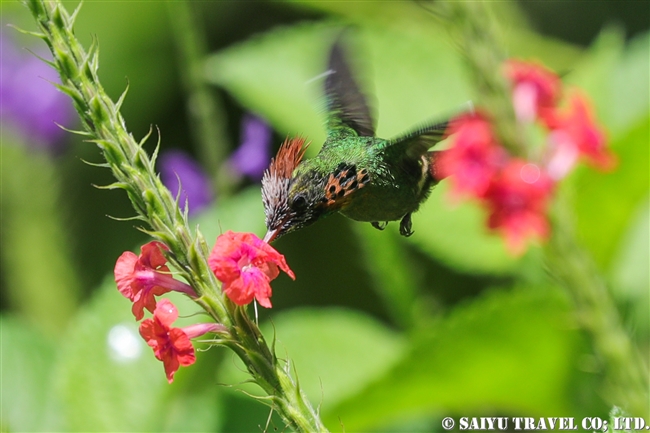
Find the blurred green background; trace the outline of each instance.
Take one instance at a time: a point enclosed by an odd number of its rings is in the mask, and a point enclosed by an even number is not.
[[[350,431],[439,431],[443,416],[607,416],[609,399],[602,392],[603,369],[571,313],[571,302],[545,273],[537,246],[517,260],[508,255],[498,237],[485,233],[482,211],[470,203],[452,206],[441,184],[414,218],[414,236],[404,240],[393,223],[383,233],[336,215],[275,243],[298,277],[294,282],[283,276],[274,282],[273,310],[260,312],[269,341],[276,332],[278,356],[290,358],[302,385],[330,429]],[[179,372],[173,385],[166,384],[162,366],[137,335],[128,354],[114,349],[115,338],[130,341],[137,329],[126,300],[116,291],[111,273],[117,256],[148,241],[134,223],[110,219],[134,214],[124,192],[94,189],[113,181],[109,171],[82,163],[102,161],[96,147],[71,134],[64,137],[66,149],[55,157],[34,150],[2,119],[2,316],[2,431],[261,431],[270,411],[237,389],[256,394],[254,387],[236,385],[246,379],[232,354],[218,347],[198,354],[198,364]],[[315,141],[309,152],[316,152],[323,138],[320,82],[310,80],[322,71],[331,37],[344,25],[354,25],[353,66],[373,101],[380,137],[392,137],[426,120],[454,113],[475,95],[460,53],[448,33],[421,2],[189,2],[208,54],[201,68],[218,108],[221,152],[231,154],[241,139],[240,124],[244,113],[253,112],[266,118],[274,129],[273,152],[286,135],[302,134]],[[650,15],[646,2],[506,2],[491,5],[492,16],[509,55],[542,61],[589,94],[620,161],[617,171],[606,175],[582,166],[563,182],[562,191],[573,207],[579,236],[611,287],[625,326],[647,364],[650,348],[648,150],[649,137]],[[182,148],[199,158],[208,172],[216,173],[189,122],[179,49],[178,10],[170,3],[86,1],[79,14],[75,33],[87,47],[95,36],[100,44],[100,80],[116,99],[129,83],[129,92],[122,111],[130,131],[139,139],[155,124],[160,128],[162,149]],[[244,179],[217,193],[216,203],[193,220],[211,244],[221,230],[265,232],[258,183]],[[27,10],[17,2],[2,2],[2,23],[34,29]],[[43,49],[42,41],[2,28],[20,46]],[[182,313],[190,315],[199,309],[178,297]],[[270,428],[284,429],[274,417]]]

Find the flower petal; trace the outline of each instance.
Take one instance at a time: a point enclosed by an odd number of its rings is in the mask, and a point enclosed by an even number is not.
[[[451,122],[450,133],[455,134],[453,145],[450,149],[439,156],[436,167],[441,178],[449,177],[452,184],[452,194],[457,197],[464,195],[479,197],[483,195],[496,173],[504,163],[507,157],[505,150],[498,145],[490,124],[486,117],[478,112],[461,116]]]
[[[493,230],[499,230],[506,239],[506,244],[512,253],[519,254],[523,251],[523,246],[527,238],[534,236],[544,239],[548,235],[549,227],[546,217],[548,202],[554,188],[554,184],[550,177],[543,171],[535,171],[536,176],[532,176],[531,164],[524,160],[513,159],[503,171],[492,182],[485,195],[486,204],[490,212],[488,227]]]
[[[167,260],[162,251],[167,251],[170,249],[164,244],[157,241],[151,241],[141,247],[140,263],[146,268],[169,272],[169,269],[165,266]]]
[[[218,237],[208,260],[209,264],[215,275],[223,284],[221,289],[236,305],[245,305],[256,299],[263,307],[270,308],[272,304],[270,298],[272,291],[269,283],[279,275],[281,269],[295,280],[295,275],[288,266],[284,257],[268,244],[251,233],[237,233],[228,231]]]
[[[180,366],[187,366],[193,364],[196,360],[194,349],[189,337],[182,328],[172,328],[171,326],[178,316],[178,312],[175,306],[168,299],[162,299],[158,304],[155,310],[153,319],[145,319],[140,326],[140,333],[147,343],[152,348],[157,359],[163,362],[166,375],[169,383],[173,382],[174,375]],[[200,328],[208,332],[219,327],[215,324],[210,324],[206,326]]]
[[[158,303],[154,311],[154,317],[163,325],[169,327],[178,317],[178,310],[172,302],[167,299],[161,299]]]
[[[132,285],[132,277],[138,258],[134,253],[127,251],[122,254],[117,261],[114,270],[114,274],[118,289],[126,298],[133,300],[135,295]]]

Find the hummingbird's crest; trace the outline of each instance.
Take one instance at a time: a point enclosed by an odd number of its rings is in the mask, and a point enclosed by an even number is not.
[[[267,171],[268,173],[268,177],[290,179],[294,170],[301,161],[309,144],[308,142],[305,146],[305,139],[302,137],[297,137],[289,139],[288,138],[282,143],[275,158],[273,158]],[[266,171],[263,177],[267,177]]]
[[[305,139],[301,137],[291,138],[287,138],[280,147],[276,156],[271,162],[269,167],[264,173],[262,180],[262,198],[265,211],[265,222],[267,227],[277,229],[282,227],[290,216],[291,210],[289,204],[289,193],[292,175],[295,169],[301,161],[307,148],[310,143],[305,144]],[[270,241],[276,235],[272,235],[265,241]]]

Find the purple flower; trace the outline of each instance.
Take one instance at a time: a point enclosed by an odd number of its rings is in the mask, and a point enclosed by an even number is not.
[[[174,197],[179,196],[179,202],[182,207],[187,202],[190,216],[196,214],[211,204],[214,198],[209,178],[197,162],[191,156],[184,152],[179,150],[170,150],[162,154],[159,160],[159,168],[162,182],[170,191]],[[179,188],[183,188],[182,189],[179,195]]]
[[[268,124],[261,118],[251,114],[246,114],[242,122],[241,135],[242,139],[239,148],[232,155],[230,159],[231,166],[240,174],[247,176],[255,180],[260,180],[271,159],[270,150],[272,131]]]
[[[44,62],[28,52],[20,49],[12,38],[4,32],[0,31],[0,47],[2,54],[0,65],[0,114],[3,124],[25,138],[29,146],[56,154],[63,150],[64,143],[62,138],[66,133],[55,124],[68,125],[74,117],[74,110],[68,97],[57,89],[52,83],[60,83],[57,72]],[[37,52],[42,58],[52,57],[43,52]]]

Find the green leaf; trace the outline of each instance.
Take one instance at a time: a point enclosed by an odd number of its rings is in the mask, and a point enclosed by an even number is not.
[[[289,4],[299,8],[312,9],[342,17],[347,21],[366,26],[374,26],[384,31],[399,33],[400,37],[407,36],[419,39],[425,43],[450,39],[449,32],[441,26],[442,22],[436,17],[436,3],[401,2],[397,1],[375,2],[344,2],[324,1],[304,2],[300,0],[284,0]],[[532,58],[539,59],[557,70],[565,70],[574,63],[580,52],[575,46],[532,32],[526,23],[527,19],[514,2],[486,2],[486,9],[489,15],[485,19],[492,19],[498,26],[498,34],[505,46],[505,50],[513,57]]]
[[[206,77],[209,82],[222,86],[250,110],[260,114],[272,124],[281,135],[305,135],[320,144],[325,137],[318,105],[321,90],[321,80],[311,80],[324,71],[324,57],[333,29],[331,25],[316,25],[304,24],[295,27],[278,29],[270,33],[255,37],[208,57],[206,64]]]
[[[502,238],[494,233],[489,233],[486,224],[487,214],[476,203],[468,201],[456,204],[452,204],[448,196],[448,184],[443,182],[436,187],[427,201],[413,217],[414,233],[408,240],[425,252],[450,266],[467,272],[491,274],[501,274],[508,273],[514,270],[518,262],[506,249]]]
[[[647,116],[650,109],[650,100],[647,96],[650,92],[650,83],[648,79],[650,75],[650,63],[648,57],[650,50],[650,33],[645,33],[630,41],[623,52],[621,57],[616,63],[616,68],[610,81],[611,113],[610,111],[612,129],[623,130],[630,128],[640,119]]]
[[[650,312],[648,308],[650,304],[650,275],[648,271],[648,263],[650,263],[650,246],[648,242],[650,238],[650,202],[646,199],[634,213],[634,216],[622,239],[612,262],[611,272],[612,290],[617,299],[630,309],[629,315],[630,328],[634,330],[633,335],[640,341],[646,341],[650,335]]]
[[[1,315],[0,320],[1,337],[0,342],[0,395],[2,395],[0,410],[2,420],[1,431],[62,431],[67,430],[59,414],[58,406],[59,400],[51,388],[53,367],[56,354],[54,344],[23,319],[13,316]]]
[[[650,134],[650,124],[648,113],[650,102],[647,97],[650,85],[647,78],[650,73],[647,54],[650,41],[650,34],[639,36],[625,47],[622,33],[613,28],[604,31],[568,80],[586,89],[593,100],[600,119],[609,129],[612,141],[608,144],[619,159],[619,164],[613,173],[603,173],[582,167],[576,172],[574,187],[579,192],[576,196],[576,208],[578,215],[578,231],[585,244],[589,247],[598,263],[603,267],[608,266],[635,210],[647,196],[650,182],[647,163],[649,157],[648,138]]]
[[[575,66],[573,71],[566,79],[567,83],[575,85],[587,92],[595,105],[599,120],[606,126],[616,139],[625,134],[647,116],[650,105],[650,101],[647,96],[650,91],[650,84],[647,78],[650,73],[650,66],[648,62],[648,51],[650,47],[650,34],[645,34],[638,37],[625,46],[623,30],[608,27],[599,37]]]
[[[647,144],[650,133],[650,122],[647,117],[625,135],[621,135],[610,144],[620,163],[612,173],[605,173],[583,166],[577,169],[574,177],[569,179],[575,191],[575,207],[577,215],[577,228],[581,239],[591,252],[599,265],[604,268],[608,267],[618,244],[639,204],[648,197],[648,190],[650,183],[648,164],[650,157],[650,149]]]
[[[594,104],[598,119],[606,128],[609,135],[609,147],[618,157],[619,163],[612,173],[604,173],[581,165],[564,183],[569,184],[575,192],[575,205],[577,216],[577,229],[582,241],[590,250],[599,265],[603,268],[608,268],[621,238],[640,202],[647,198],[650,181],[648,170],[650,125],[649,117],[650,101],[647,96],[650,91],[648,53],[650,34],[641,35],[625,46],[622,31],[612,28],[604,31],[577,65],[567,81],[587,91]]]
[[[139,335],[138,324],[131,313],[130,302],[119,294],[112,279],[107,279],[90,303],[83,308],[73,322],[63,347],[56,373],[57,380],[56,389],[62,400],[63,413],[70,429],[74,431],[146,431],[177,430],[181,424],[179,413],[192,414],[192,421],[185,421],[185,427],[190,426],[198,431],[214,430],[219,412],[214,393],[207,387],[214,389],[216,382],[212,376],[197,378],[194,384],[191,406],[202,407],[202,411],[187,407],[190,401],[178,401],[173,394],[182,394],[188,385],[185,380],[192,376],[187,370],[197,366],[182,368],[176,374],[174,384],[168,385],[162,363],[155,359],[152,351]],[[179,308],[180,316],[187,316],[199,310],[191,301],[175,294],[167,294]],[[195,316],[179,320],[174,326],[197,322]],[[198,352],[199,362],[203,356]]]
[[[277,354],[280,359],[289,359],[289,368],[310,400],[323,409],[333,406],[336,402],[357,392],[374,379],[381,376],[400,356],[404,347],[402,339],[393,331],[366,315],[350,310],[332,308],[326,309],[301,308],[280,313],[262,327],[263,332],[268,341],[273,341],[274,335],[277,340],[275,345]],[[223,372],[222,382],[230,384],[240,383],[247,378],[243,365],[231,357],[227,357]],[[245,390],[259,395],[258,387],[240,387]]]
[[[566,301],[554,291],[542,290],[517,290],[513,292],[494,290],[481,298],[456,308],[427,333],[415,338],[410,349],[384,376],[333,409],[323,410],[323,421],[331,427],[343,426],[346,431],[365,431],[436,413],[453,413],[478,415],[482,413],[520,413],[529,416],[554,416],[571,413],[572,407],[568,383],[573,367],[577,334],[569,329]]]

